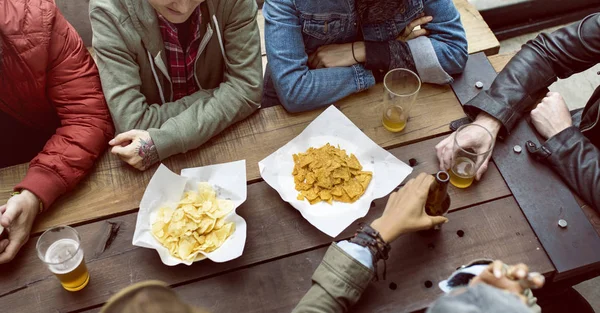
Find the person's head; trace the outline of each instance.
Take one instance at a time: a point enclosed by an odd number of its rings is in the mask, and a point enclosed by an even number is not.
[[[170,22],[177,24],[185,22],[192,14],[194,11],[204,0],[147,0],[154,9],[161,15]]]
[[[427,311],[427,313],[502,313],[510,312],[511,313],[532,313],[532,310],[525,304],[521,300],[518,296],[497,288],[484,284],[477,284],[440,297]]]
[[[169,288],[167,284],[159,281],[146,281],[135,284],[124,289],[113,295],[103,307],[100,312],[103,313],[120,313],[124,312],[131,313],[162,313],[166,312],[173,313],[207,313],[206,311],[189,305],[183,302],[172,289]]]

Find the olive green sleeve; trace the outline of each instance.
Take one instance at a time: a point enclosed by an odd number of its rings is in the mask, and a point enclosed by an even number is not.
[[[262,64],[260,46],[260,36],[257,21],[257,3],[253,0],[229,0],[236,3],[227,6],[231,8],[229,21],[222,21],[223,27],[214,31],[221,32],[224,46],[226,67],[223,77],[223,82],[216,88],[212,90],[212,97],[199,99],[179,115],[168,120],[158,128],[149,129],[150,134],[156,146],[161,159],[196,148],[231,125],[247,117],[260,107],[260,102],[262,94]]]
[[[357,302],[375,274],[369,269],[342,250],[337,244],[333,243],[329,248],[322,261],[316,270],[312,277],[312,286],[293,311],[293,313],[336,313],[347,312],[351,306]]]

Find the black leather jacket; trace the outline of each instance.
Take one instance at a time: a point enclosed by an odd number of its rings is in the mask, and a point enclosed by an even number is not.
[[[600,62],[600,14],[593,14],[574,24],[560,29],[550,34],[541,34],[523,46],[521,51],[517,53],[497,77],[488,91],[482,92],[464,106],[469,117],[475,117],[480,111],[484,111],[501,121],[504,127],[503,132],[509,133],[524,113],[529,112],[539,100],[538,94],[559,78],[565,78],[589,68]],[[577,192],[584,201],[600,210],[600,87],[595,91],[585,107],[579,127],[573,126],[548,139],[539,150],[542,155],[541,159],[558,172],[570,187]]]

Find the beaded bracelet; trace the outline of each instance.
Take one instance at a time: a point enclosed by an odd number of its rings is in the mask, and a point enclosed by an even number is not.
[[[383,280],[387,279],[386,278],[386,272],[387,268],[386,261],[389,256],[389,252],[391,249],[390,245],[384,241],[379,232],[374,229],[370,226],[363,223],[359,223],[359,228],[355,234],[355,236],[350,239],[350,242],[357,244],[364,247],[367,247],[371,253],[373,257],[373,264],[375,275],[375,279],[379,280],[378,274],[378,270],[377,265],[379,260],[383,260],[384,264],[383,276]]]

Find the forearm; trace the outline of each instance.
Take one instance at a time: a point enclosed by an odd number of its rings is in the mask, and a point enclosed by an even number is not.
[[[427,36],[422,36],[412,40],[407,41],[408,46],[412,54],[417,72],[424,83],[445,84],[452,82],[452,74],[462,73],[468,57],[467,42],[465,32],[460,20],[460,15],[458,11],[451,0],[426,0],[424,3],[424,11],[425,15],[434,17],[432,21],[422,26],[428,32]]]
[[[538,99],[538,94],[559,78],[565,78],[573,74],[585,70],[600,61],[600,41],[596,35],[600,29],[600,15],[589,17],[578,23],[562,28],[551,34],[542,33],[533,40],[529,42],[518,52],[498,75],[488,90],[480,93],[465,105],[465,112],[472,117],[483,111],[501,121],[504,127],[505,131],[509,132],[516,124],[523,114],[532,108]]]
[[[349,67],[344,67],[326,68],[310,70],[306,66],[301,66],[284,73],[277,73],[271,70],[273,77],[273,81],[281,101],[285,108],[291,112],[299,112],[312,110],[329,105],[350,95],[368,89],[375,84],[375,79],[370,71],[366,70],[362,65],[356,64]]]
[[[558,173],[571,189],[578,193],[585,202],[593,206],[596,210],[600,210],[600,168],[600,150],[589,141],[576,127],[572,126],[552,137],[542,146],[549,154],[545,160],[550,167]]]
[[[211,138],[233,124],[247,117],[258,108],[259,101],[247,101],[244,95],[224,83],[215,91],[215,96],[207,101],[201,99],[196,102],[188,109],[176,117],[171,119],[166,122],[159,128],[152,128],[148,130],[157,148],[160,159],[164,159],[175,154],[184,153],[192,149],[199,147]],[[256,90],[253,94],[260,94]],[[258,85],[255,89],[259,90]]]
[[[373,271],[357,260],[342,248],[334,243],[329,248],[321,263],[315,272],[312,278],[313,281],[312,286],[293,311],[295,313],[338,313],[347,312],[351,306],[357,302],[365,289],[373,278]],[[366,253],[370,255],[367,249]]]
[[[362,65],[356,64],[352,66],[316,69],[310,69],[308,65],[308,57],[302,34],[302,26],[294,2],[290,0],[266,1],[262,12],[265,18],[265,36],[271,39],[266,41],[266,50],[269,63],[269,68],[274,85],[280,100],[287,110],[293,112],[307,111],[328,105],[349,95],[366,89],[374,85],[375,81],[371,71],[366,70]],[[355,46],[355,55],[360,47]]]
[[[417,71],[413,57],[408,45],[404,42],[395,40],[384,42],[373,42],[371,41],[365,42],[365,51],[366,57],[365,68],[371,70],[375,77],[376,81],[381,82],[387,72],[393,69],[400,68],[408,69],[416,73]]]

